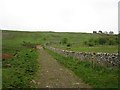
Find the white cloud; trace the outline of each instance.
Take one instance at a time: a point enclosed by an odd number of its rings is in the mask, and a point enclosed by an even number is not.
[[[86,32],[91,32],[94,30],[99,31],[97,30],[109,31],[113,30],[116,34],[118,31],[118,11],[117,7],[118,0],[0,0],[0,13],[1,11],[0,18],[0,28],[7,29],[12,29],[31,30],[44,30],[61,31],[65,31]]]

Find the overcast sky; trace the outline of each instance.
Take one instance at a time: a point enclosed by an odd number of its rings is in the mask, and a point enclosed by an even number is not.
[[[102,30],[103,31],[114,31],[114,33],[118,33],[118,1],[120,0],[0,0],[0,29],[22,30],[31,30],[48,31],[67,32],[89,32]]]

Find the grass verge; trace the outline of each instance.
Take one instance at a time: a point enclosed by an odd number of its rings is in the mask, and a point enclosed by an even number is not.
[[[86,83],[90,85],[94,88],[118,88],[119,84],[118,86],[119,83],[118,82],[118,68],[106,68],[96,64],[93,69],[93,64],[87,61],[78,61],[78,60],[71,57],[65,57],[50,50],[46,49],[46,51],[56,59],[59,63],[63,64],[63,65],[71,70],[80,78]]]
[[[33,85],[32,87],[32,83],[31,81],[34,77],[35,74],[38,67],[37,66],[37,56],[38,56],[36,51],[35,49],[33,50],[29,49],[31,48],[26,48],[22,47],[20,51],[17,55],[10,59],[6,60],[3,61],[2,64],[3,62],[2,77],[2,87],[5,88],[27,88],[34,87]],[[10,66],[5,66],[8,65]]]

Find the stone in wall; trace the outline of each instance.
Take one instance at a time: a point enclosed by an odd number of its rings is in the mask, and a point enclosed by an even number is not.
[[[55,48],[51,47],[46,47],[49,49],[59,54],[61,54],[67,57],[68,56],[70,56],[76,58],[80,60],[86,60],[93,61],[94,59],[95,62],[103,64],[107,66],[119,66],[120,64],[120,60],[118,58],[118,53],[114,53],[112,54],[108,53],[104,53],[98,52],[99,53],[85,52],[77,52],[65,50]]]

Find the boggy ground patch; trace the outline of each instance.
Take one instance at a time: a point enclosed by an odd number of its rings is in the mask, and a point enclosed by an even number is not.
[[[11,54],[5,53],[3,54],[2,55],[2,67],[6,68],[11,67],[11,65],[9,61],[9,60],[13,58],[13,55]]]
[[[12,54],[4,53],[2,55],[2,60],[10,59],[14,57],[13,56]]]

